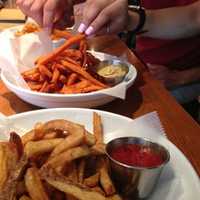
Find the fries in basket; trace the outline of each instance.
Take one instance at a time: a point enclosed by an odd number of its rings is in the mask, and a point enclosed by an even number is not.
[[[98,65],[100,61],[91,54],[87,52],[87,44],[86,39],[84,34],[77,34],[79,35],[72,36],[68,38],[63,45],[55,49],[50,53],[37,59],[35,63],[36,67],[28,71],[25,71],[22,75],[24,79],[27,83],[31,90],[41,92],[49,93],[72,94],[83,93],[87,93],[100,90],[108,87],[99,77],[94,71],[94,66]],[[74,45],[78,45],[79,49],[72,49],[71,46]]]
[[[22,36],[26,34],[33,33],[41,31],[41,27],[35,23],[33,23],[29,22],[25,24],[22,29],[15,32],[15,36],[18,37]],[[65,30],[54,29],[51,35],[51,39],[53,40],[57,40],[62,38],[67,39],[73,35]]]
[[[83,125],[62,119],[52,120],[45,123],[37,123],[33,129],[20,138],[16,133],[11,133],[9,142],[4,142],[0,143],[0,200],[86,200],[121,200],[110,177],[110,167],[104,151],[104,145],[102,140],[103,136],[103,132],[101,118],[97,113],[94,113],[93,127],[94,135],[88,132]]]

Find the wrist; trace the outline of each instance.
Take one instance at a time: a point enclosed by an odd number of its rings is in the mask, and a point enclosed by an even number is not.
[[[145,24],[146,18],[146,13],[144,8],[139,5],[140,6],[129,5],[129,13],[128,11],[129,16],[129,20],[127,28],[128,31],[132,32],[132,34],[138,34],[142,32],[143,32],[143,28]]]
[[[137,26],[137,24],[139,24],[140,17],[139,16],[136,12],[130,11],[128,13],[128,22],[126,28],[127,31],[131,31],[135,29]]]
[[[194,68],[190,69],[181,71],[178,72],[178,76],[176,77],[179,77],[179,83],[182,85],[188,84],[196,81],[200,80],[200,68]]]

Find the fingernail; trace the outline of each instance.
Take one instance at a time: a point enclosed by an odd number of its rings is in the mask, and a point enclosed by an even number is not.
[[[85,24],[81,23],[78,29],[78,32],[83,33],[86,29],[87,28]]]
[[[86,31],[85,30],[86,35],[90,35],[93,34],[94,30],[94,28],[90,26]]]

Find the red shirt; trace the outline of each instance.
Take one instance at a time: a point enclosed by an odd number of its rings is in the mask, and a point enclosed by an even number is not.
[[[139,56],[143,61],[147,63],[167,65],[169,66],[186,67],[191,67],[189,66],[200,64],[200,54],[198,50],[200,49],[200,37],[195,37],[186,39],[174,40],[165,40],[155,39],[147,37],[139,37],[137,40],[137,44],[136,51]],[[196,1],[197,0],[142,0],[142,3],[145,8],[150,9],[158,9],[170,7],[187,5],[192,3]]]

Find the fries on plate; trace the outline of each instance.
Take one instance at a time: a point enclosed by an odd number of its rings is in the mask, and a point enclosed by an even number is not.
[[[61,119],[52,120],[44,123],[39,122],[28,132],[21,138],[15,133],[10,133],[10,141],[0,143],[0,200],[73,200],[117,200],[122,198],[118,195],[110,176],[110,168],[104,153],[103,132],[103,126],[100,115],[94,112],[93,121],[93,129],[95,134],[93,135],[86,130],[84,126],[67,120]],[[101,149],[101,153],[98,152],[98,148]]]

